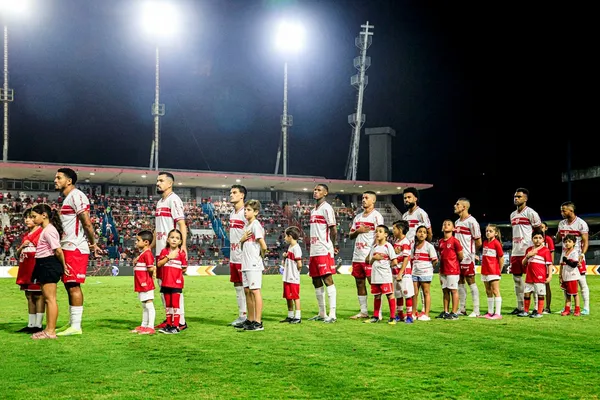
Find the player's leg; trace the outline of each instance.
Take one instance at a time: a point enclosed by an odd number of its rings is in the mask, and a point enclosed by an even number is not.
[[[26,299],[28,311],[28,324],[24,327],[18,330],[17,332],[32,333],[34,332],[36,317],[36,305],[33,299],[33,293],[25,288],[24,292]],[[20,285],[26,288],[28,285]]]
[[[331,323],[336,322],[336,315],[337,293],[336,288],[334,283],[332,273],[323,276],[323,283],[325,284],[328,298],[329,302],[329,315],[325,318],[324,323]]]
[[[531,294],[534,290],[534,285],[531,283],[525,283],[524,292],[524,302],[523,311],[520,313],[516,315],[520,317],[528,316],[529,310],[530,310],[531,298]]]
[[[360,309],[359,313],[349,318],[353,319],[368,318],[367,294],[366,283],[365,281],[367,276],[366,275],[365,267],[364,263],[354,262],[352,264],[352,275],[355,279],[355,283],[357,291],[357,295]]]
[[[390,284],[387,284],[387,292],[389,292],[385,295],[387,296],[390,315],[388,322],[388,324],[396,324],[395,317],[396,304],[396,300],[393,293],[393,286],[390,282]]]
[[[450,289],[450,294],[452,302],[452,309],[451,313],[453,317],[456,317],[458,313],[458,309],[459,299],[458,289],[454,289]]]
[[[435,318],[442,318],[449,313],[450,305],[450,291],[448,288],[444,287],[442,288],[443,296],[443,312]]]
[[[380,285],[371,285],[371,292],[373,295],[373,309],[372,318],[369,319],[363,322],[367,323],[375,323],[379,322],[380,318],[381,298],[381,294]]]
[[[589,315],[589,297],[590,297],[588,284],[587,283],[586,274],[581,274],[580,279],[579,277],[578,282],[581,292],[581,297],[583,301],[583,309],[581,312],[582,315]]]
[[[543,314],[551,314],[551,306],[552,296],[551,283],[550,282],[546,283],[545,282],[546,290],[546,305],[544,311],[543,309]],[[551,272],[549,273],[552,273],[552,268],[551,266]]]
[[[494,299],[492,291],[491,282],[486,280],[487,279],[486,275],[482,275],[482,279],[484,280],[484,285],[486,293],[487,302],[488,310],[486,314],[484,316],[485,318],[489,318],[494,315]]]
[[[459,307],[458,314],[467,316],[466,311],[466,296],[465,277],[463,268],[461,267],[458,285],[459,304]]]
[[[44,297],[46,309],[46,327],[44,331],[38,333],[45,332],[49,336],[56,336],[56,325],[58,317],[58,308],[56,296],[56,291],[57,287],[56,283],[46,283],[41,285],[43,297]]]
[[[404,303],[404,299],[402,293],[401,276],[399,280],[399,275],[393,275],[394,289],[394,296],[396,299],[396,313],[395,318],[397,322],[404,320],[403,309]]]
[[[42,328],[44,314],[45,312],[45,301],[40,288],[40,290],[32,291],[32,299],[35,304],[35,309],[36,317],[34,327],[39,330]]]
[[[510,259],[511,272],[513,275],[514,287],[517,303],[517,307],[509,314],[516,315],[522,312],[524,307],[524,291],[525,283],[523,277],[523,267],[522,262],[524,257],[520,256],[511,256]]]
[[[422,288],[424,301],[425,308],[424,309],[424,313],[427,318],[424,320],[430,320],[429,316],[431,304],[430,288],[431,284],[431,280],[427,281],[419,282],[421,283],[420,287]],[[424,318],[420,318],[421,321]]]
[[[413,309],[412,311],[413,303],[413,299],[415,290],[414,289],[414,284],[412,276],[408,275],[403,277],[401,283],[402,289],[402,293],[406,307],[407,316],[405,322],[409,324],[413,322]]]
[[[232,282],[236,293],[236,298],[238,309],[238,318],[231,323],[231,325],[236,325],[242,323],[246,320],[247,316],[247,311],[246,302],[241,269],[241,264],[237,263],[230,263],[230,282]]]
[[[475,274],[474,265],[475,264],[471,263],[467,272],[465,279],[466,283],[468,284],[472,295],[473,311],[468,317],[480,317],[480,299],[478,287],[475,281]]]
[[[419,285],[419,277],[415,276],[412,277],[413,283],[413,291],[414,291],[412,303],[415,308],[414,312],[415,314],[416,319],[418,319],[420,315],[417,309],[416,309],[419,299],[420,286]]]
[[[284,319],[279,322],[281,323],[289,323],[294,317],[294,301],[289,298],[289,295],[287,299],[286,297],[287,311],[287,317]],[[284,285],[284,299],[287,294],[286,290]]]
[[[300,323],[301,321],[301,305],[299,295],[299,284],[297,285],[298,291],[298,298],[294,299],[295,312],[293,321],[291,322],[294,323]]]
[[[575,304],[575,310],[573,314],[575,316],[579,316],[581,315],[580,302],[580,297],[575,289],[573,292],[573,301]]]

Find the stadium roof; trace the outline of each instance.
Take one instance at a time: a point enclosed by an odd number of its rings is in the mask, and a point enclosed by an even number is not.
[[[357,194],[367,190],[371,190],[383,195],[393,195],[398,194],[406,187],[412,186],[420,190],[431,188],[433,184],[398,182],[348,181],[315,176],[286,176],[269,174],[265,175],[249,173],[232,172],[201,171],[169,169],[167,170],[174,174],[177,182],[181,187],[196,187],[216,189],[223,189],[237,183],[244,185],[248,190],[269,190],[300,193],[307,191],[311,191],[316,183],[326,183],[332,193]],[[89,183],[128,185],[142,186],[155,184],[156,171],[143,168],[116,166],[108,166],[61,164],[26,162],[13,161],[1,164],[0,178],[52,182],[57,169],[61,167],[68,167],[78,172],[80,182],[89,179]]]

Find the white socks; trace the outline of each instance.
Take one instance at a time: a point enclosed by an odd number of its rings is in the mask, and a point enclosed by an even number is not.
[[[360,307],[360,312],[363,314],[368,314],[367,296],[360,296],[359,294],[358,299]]]
[[[581,291],[581,294],[583,302],[583,309],[589,311],[589,288],[587,284],[587,280],[585,275],[582,275],[578,280]]]
[[[295,313],[294,318],[297,319],[301,319],[301,310],[296,310]]]
[[[325,312],[325,290],[323,286],[317,288],[315,288],[315,292],[318,304],[319,310],[319,316],[323,317],[324,318],[327,316]]]
[[[76,330],[80,330],[81,329],[81,325],[83,310],[83,306],[72,306],[70,307],[71,323],[71,327]]]
[[[36,314],[29,314],[28,317],[28,327],[31,328],[35,326]]]
[[[335,285],[331,285],[326,287],[327,292],[329,300],[330,310],[329,317],[335,319],[336,317],[336,290]]]
[[[149,327],[148,315],[148,311],[146,305],[146,303],[142,303],[143,316],[142,320],[141,327]]]
[[[494,313],[497,315],[501,315],[502,298],[500,297],[495,297],[494,299],[495,305],[495,309]]]
[[[156,311],[155,310],[154,303],[152,302],[146,302],[145,305],[145,310],[147,314],[148,321],[147,323],[147,327],[152,328],[154,328],[155,322]]]
[[[488,310],[488,314],[493,315],[494,313],[494,307],[495,303],[494,302],[494,298],[492,297],[488,297],[487,300]]]
[[[36,313],[35,316],[35,322],[34,327],[36,327],[41,328],[42,326],[43,321],[44,313]]]
[[[473,304],[473,312],[476,314],[480,314],[480,304],[478,287],[477,287],[476,283],[474,283],[469,286],[471,291],[472,298]]]
[[[180,321],[180,325],[185,325],[186,323],[185,319],[184,304],[184,294],[182,293],[180,293],[180,302],[179,309]]]
[[[247,310],[246,299],[243,286],[234,286],[234,287],[236,291],[236,298],[238,306],[239,314],[240,317],[245,317],[247,313]]]
[[[515,276],[517,275],[513,276],[515,292],[517,300],[517,307],[520,311],[524,309],[524,283],[522,277],[523,276]]]
[[[458,308],[459,312],[464,312],[466,309],[466,295],[467,295],[466,291],[465,284],[460,284],[459,282],[458,286],[459,300],[459,306]]]

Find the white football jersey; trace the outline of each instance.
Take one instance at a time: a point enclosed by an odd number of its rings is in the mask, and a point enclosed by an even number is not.
[[[373,257],[376,254],[382,255],[382,259],[380,260],[373,261],[372,265],[371,282],[373,284],[378,284],[393,283],[393,279],[391,266],[392,260],[396,259],[397,255],[394,250],[393,245],[388,242],[382,245],[374,245],[370,251],[369,258]]]
[[[541,226],[541,220],[537,212],[527,206],[520,212],[517,210],[513,211],[510,217],[512,228],[512,245],[511,256],[524,256],[527,249],[533,245],[532,236],[533,228]]]
[[[333,244],[329,234],[329,228],[336,225],[335,213],[331,205],[327,202],[322,203],[311,210],[310,221],[310,256],[324,256],[329,255],[333,258],[334,252]]]
[[[240,244],[240,240],[244,233],[244,231],[247,221],[244,214],[245,210],[243,206],[236,213],[235,208],[231,213],[229,219],[229,229],[230,251],[230,262],[233,263],[240,264],[242,261],[242,250]]]
[[[566,235],[569,234],[574,235],[576,239],[575,248],[580,255],[582,251],[581,243],[582,239],[582,234],[589,233],[589,228],[587,223],[583,219],[576,217],[573,223],[569,224],[568,220],[564,219],[558,223],[558,232],[563,240]],[[564,256],[564,249],[563,254]],[[561,257],[562,260],[562,254]]]
[[[370,231],[366,233],[361,233],[356,237],[355,241],[352,261],[363,263],[370,252],[375,240],[375,230],[378,225],[384,225],[384,220],[382,216],[378,211],[374,209],[370,213],[365,215],[363,211],[354,218],[350,232],[352,233],[363,226],[369,227]]]
[[[155,224],[156,240],[155,255],[158,256],[167,245],[168,234],[171,230],[175,229],[179,220],[185,219],[183,202],[176,193],[173,192],[168,195],[166,199],[160,198],[157,203],[155,215]]]
[[[259,239],[264,239],[264,230],[259,221],[255,219],[253,222],[247,225],[244,231],[251,231],[251,236],[242,244],[242,271],[260,271],[264,270],[263,260],[261,256],[261,248],[259,243]]]
[[[461,262],[462,265],[467,265],[475,262],[476,249],[475,242],[476,240],[481,238],[481,233],[480,226],[476,219],[471,215],[464,219],[465,220],[457,219],[455,223],[455,236],[459,241],[463,249],[463,259]]]
[[[420,249],[415,247],[414,247],[411,259],[412,263],[412,276],[432,276],[434,272],[433,267],[433,262],[437,260],[437,254],[435,249],[433,245],[426,241]]]
[[[296,245],[288,247],[287,256],[284,262],[283,279],[284,282],[299,284],[300,282],[300,271],[298,270],[297,261],[302,261],[302,251],[299,244],[296,243]]]
[[[79,219],[79,215],[84,212],[89,212],[90,208],[89,199],[80,189],[73,188],[65,198],[61,206],[60,213],[60,217],[63,228],[63,234],[61,240],[61,245],[62,249],[71,251],[77,249],[83,254],[90,254],[89,247],[82,223]]]
[[[417,207],[413,213],[407,211],[402,215],[402,219],[409,222],[409,229],[406,236],[411,243],[414,243],[414,238],[416,233],[416,229],[421,225],[423,225],[427,228],[431,228],[431,223],[427,213],[421,208]]]
[[[567,265],[562,260],[563,256],[561,256],[562,274],[561,276],[563,281],[575,281],[582,277],[578,267],[573,268]],[[571,252],[566,256],[568,260],[579,263],[579,256],[580,254],[578,250],[574,248]]]

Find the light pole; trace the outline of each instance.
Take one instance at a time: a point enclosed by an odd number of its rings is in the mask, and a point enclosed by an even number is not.
[[[7,20],[9,15],[23,14],[28,7],[28,0],[0,0],[0,13],[3,23],[3,76],[4,78],[3,85],[0,91],[0,100],[3,104],[3,161],[5,164],[8,160],[9,132],[9,103],[14,100],[14,91],[8,87],[9,76],[8,71],[8,31]]]
[[[281,117],[281,136],[280,147],[278,150],[275,170],[275,174],[278,174],[279,168],[279,162],[281,153],[283,153],[283,159],[282,168],[283,176],[287,176],[288,158],[288,128],[293,125],[293,119],[292,115],[288,114],[288,63],[287,58],[290,53],[295,53],[302,47],[304,40],[304,28],[299,23],[289,23],[285,22],[280,24],[277,35],[276,44],[278,49],[286,53],[286,58],[284,62],[284,82],[283,105],[283,113]]]
[[[151,110],[154,121],[154,130],[150,158],[149,169],[158,171],[159,167],[160,131],[160,117],[165,115],[165,105],[160,103],[160,68],[159,45],[160,41],[174,34],[176,24],[177,12],[173,4],[165,1],[150,1],[144,4],[143,19],[145,30],[155,43],[155,95]]]

